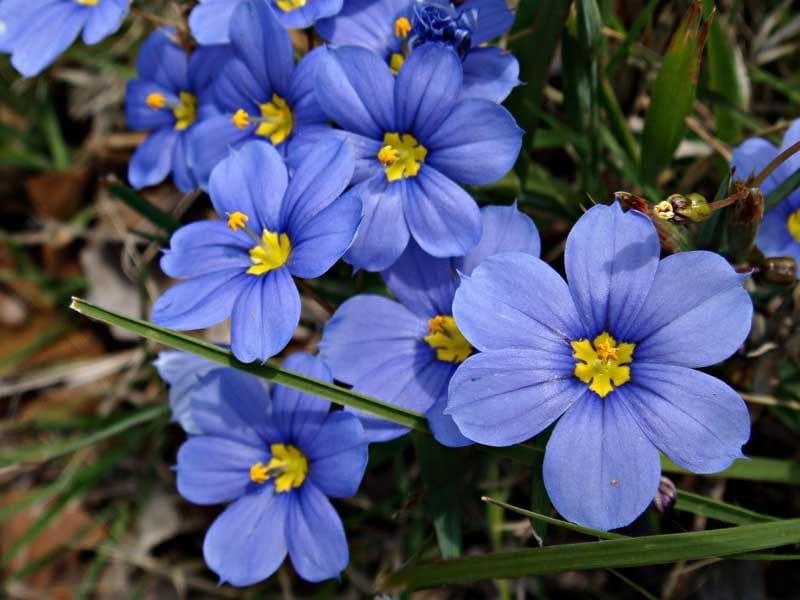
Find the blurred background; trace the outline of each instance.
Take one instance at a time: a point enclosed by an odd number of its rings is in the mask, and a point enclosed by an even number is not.
[[[448,451],[414,435],[371,448],[370,466],[359,496],[337,504],[347,527],[352,561],[341,582],[306,585],[285,565],[273,579],[246,591],[219,585],[202,562],[202,535],[220,508],[191,506],[177,495],[172,467],[184,433],[168,420],[167,391],[151,364],[160,348],[129,334],[94,323],[69,310],[70,296],[78,296],[125,315],[147,319],[152,302],[169,283],[157,267],[160,251],[177,225],[211,215],[209,199],[202,193],[183,195],[168,183],[137,194],[126,185],[127,160],[145,135],[125,129],[124,83],[135,75],[136,48],[154,27],[169,23],[183,30],[191,2],[137,2],[121,31],[93,48],[77,44],[40,78],[24,80],[0,57],[0,575],[2,596],[15,599],[130,598],[372,598],[375,576],[418,558],[438,558],[437,527],[457,531],[455,552],[463,555],[584,539],[479,501],[484,495],[543,512],[550,510],[535,469],[471,450]],[[504,41],[529,73],[544,59],[543,77],[520,88],[507,103],[529,134],[517,170],[495,185],[472,190],[480,203],[518,203],[533,217],[544,239],[544,258],[559,267],[566,233],[583,208],[623,190],[656,202],[673,193],[699,192],[710,199],[726,195],[730,150],[749,136],[761,135],[777,143],[800,110],[800,10],[792,1],[728,0],[718,1],[685,131],[669,164],[650,176],[636,167],[644,150],[643,127],[657,74],[670,39],[692,3],[597,0],[597,22],[586,25],[569,2],[521,0],[517,24]],[[750,283],[758,307],[747,355],[735,356],[719,374],[748,395],[754,427],[746,453],[780,459],[780,474],[762,481],[672,476],[681,488],[778,517],[798,516],[800,471],[784,466],[800,459],[800,379],[799,288],[777,276]],[[419,592],[414,598],[688,598],[717,599],[800,598],[800,576],[792,562],[710,560],[634,569],[575,572]],[[386,293],[379,278],[339,264],[324,280],[311,282],[315,292],[333,306],[357,292]],[[663,515],[651,510],[628,529],[634,535],[702,530],[707,519],[669,508]],[[751,249],[719,247],[717,232],[730,224],[716,222],[694,230],[673,232],[678,247],[714,247],[738,262],[754,264]],[[309,302],[289,351],[313,348],[328,313]],[[224,325],[200,334],[211,341],[226,342],[228,331]],[[302,32],[294,37],[300,51],[317,42]],[[690,82],[678,79],[672,91],[678,97]]]

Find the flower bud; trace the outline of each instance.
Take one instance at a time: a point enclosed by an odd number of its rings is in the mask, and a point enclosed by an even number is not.
[[[658,490],[654,499],[654,507],[661,513],[663,513],[674,505],[677,499],[677,489],[673,482],[669,478],[662,476],[660,481]]]
[[[757,188],[750,188],[737,182],[735,191],[742,196],[726,211],[727,221],[726,228],[729,251],[735,262],[746,260],[754,246],[756,236],[764,215],[764,200],[762,192]]]
[[[678,214],[685,218],[694,222],[701,222],[705,220],[711,215],[712,211],[705,197],[697,193],[691,193],[685,196],[681,196],[679,200],[675,202],[675,209]]]

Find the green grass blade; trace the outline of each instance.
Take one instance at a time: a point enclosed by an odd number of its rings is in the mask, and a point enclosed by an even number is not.
[[[121,183],[112,183],[107,186],[109,192],[138,213],[160,228],[164,231],[170,234],[180,227],[180,223],[167,213],[156,207],[135,191]]]
[[[671,162],[673,154],[686,132],[685,118],[690,114],[695,96],[703,50],[708,32],[709,22],[702,23],[702,7],[698,1],[690,6],[674,35],[665,55],[651,94],[651,104],[646,116],[642,140],[642,156],[641,171],[643,180],[654,183],[662,170]]]
[[[730,104],[739,109],[743,106],[742,97],[737,72],[735,50],[731,36],[721,20],[717,19],[712,22],[709,33],[707,51],[707,65],[710,90],[728,99]],[[730,144],[740,139],[742,126],[731,114],[730,108],[726,105],[714,103],[713,108],[716,124],[716,134],[722,141]]]
[[[729,524],[742,525],[777,521],[777,518],[723,502],[711,499],[704,496],[679,489],[675,509],[710,518]]]
[[[383,579],[380,586],[383,590],[412,590],[451,584],[460,584],[498,578],[514,578],[586,569],[613,568],[666,564],[678,561],[722,557],[800,543],[800,519],[787,520],[707,531],[649,536],[546,547],[521,551],[496,553],[484,556],[422,564],[405,568],[390,574]]]

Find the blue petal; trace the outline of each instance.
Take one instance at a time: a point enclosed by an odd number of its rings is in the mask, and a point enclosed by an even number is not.
[[[271,0],[277,16],[283,27],[290,29],[303,29],[311,26],[319,19],[336,15],[342,8],[343,0],[312,0],[300,7],[289,11],[283,11],[276,6],[275,0]]]
[[[316,582],[338,577],[349,561],[349,554],[345,532],[341,520],[328,499],[311,482],[307,482],[296,491],[289,508],[286,534],[291,561],[298,575],[307,581]]]
[[[381,271],[392,265],[400,256],[408,243],[410,235],[404,214],[404,202],[409,185],[406,180],[388,183],[384,174],[381,173],[353,187],[348,193],[357,195],[362,201],[363,217],[354,241],[345,256],[345,260],[356,268],[371,271]]]
[[[523,132],[517,125],[512,115],[501,106],[487,100],[467,99],[458,103],[437,130],[426,142],[429,153],[425,164],[436,168],[449,178],[462,183],[481,185],[494,181],[505,175],[513,166],[519,154]]]
[[[783,202],[777,207],[766,214],[759,228],[756,240],[758,248],[767,256],[783,256],[791,254],[791,249],[799,245],[788,229],[787,221],[791,211],[786,210],[791,206],[788,200]]]
[[[212,170],[228,155],[230,150],[240,147],[243,142],[253,139],[252,128],[239,129],[231,121],[231,115],[220,115],[209,118],[194,125],[189,132],[187,143],[188,148],[187,161],[195,177],[202,187],[207,187]],[[269,145],[265,140],[258,143]]]
[[[546,489],[555,508],[566,519],[581,525],[601,530],[610,530],[628,525],[642,513],[654,499],[660,480],[660,461],[657,449],[646,437],[623,400],[614,393],[603,400],[593,392],[587,390],[558,422],[546,447],[543,472]]]
[[[297,446],[307,453],[313,445],[314,440],[330,412],[330,402],[324,398],[281,385],[276,385],[273,391],[272,421],[286,441]],[[303,352],[295,352],[282,363],[283,368],[329,383],[334,380],[329,369],[320,357]]]
[[[317,70],[322,62],[328,50],[324,47],[318,47],[307,53],[297,64],[291,76],[286,100],[290,105],[295,122],[310,123],[326,123],[326,116],[318,104],[315,83]]]
[[[175,33],[173,29],[161,27],[150,34],[140,48],[136,63],[138,76],[159,86],[164,90],[177,96],[178,92],[188,90],[188,57],[186,53],[175,41]],[[100,5],[105,4],[107,0],[103,0]]]
[[[251,267],[248,252],[253,243],[246,235],[231,231],[223,221],[198,221],[179,228],[170,239],[170,249],[165,250],[160,264],[163,271],[171,277],[180,278],[189,278],[217,271],[238,268],[243,272]]]
[[[486,206],[481,209],[482,233],[479,242],[462,258],[456,260],[456,268],[461,272],[468,275],[487,257],[504,252],[520,252],[538,257],[541,249],[540,237],[535,225],[530,217],[518,209],[516,203],[510,206]]]
[[[258,234],[262,228],[274,232],[285,232],[285,222],[281,218],[281,208],[288,183],[288,175],[283,161],[278,153],[270,144],[257,141],[252,141],[230,152],[227,157],[214,168],[209,181],[209,193],[216,212],[224,219],[229,212],[241,211],[251,218],[247,225]]]
[[[519,63],[515,57],[499,48],[475,48],[469,51],[463,62],[463,86],[462,97],[479,98],[499,103],[506,99],[513,89],[520,84],[519,77]]]
[[[460,58],[448,44],[428,43],[414,50],[405,61],[397,76],[394,94],[397,113],[396,129],[400,132],[410,132],[424,145],[450,113],[462,87],[462,68]]]
[[[384,133],[395,129],[394,78],[386,64],[374,53],[363,48],[353,47],[342,47],[328,52],[317,69],[316,88],[325,91],[317,97],[320,106],[327,116],[344,129],[380,141]]]
[[[418,175],[407,182],[406,188],[408,192],[404,212],[409,229],[414,238],[421,248],[433,256],[442,257],[462,256],[477,244],[481,234],[481,226],[480,211],[474,199],[463,189],[431,166],[423,166]]]
[[[384,57],[393,49],[400,49],[399,39],[394,35],[394,21],[401,16],[411,17],[411,2],[407,0],[346,0],[341,11],[336,17],[320,20],[316,25],[317,32],[326,41],[335,46],[353,45],[369,49]]]
[[[354,168],[354,158],[349,146],[345,141],[330,136],[320,140],[310,149],[297,166],[287,189],[281,210],[280,223],[285,224],[292,239],[302,234],[304,227],[322,211],[330,205],[340,196],[351,180]]]
[[[229,502],[243,495],[251,485],[249,470],[252,465],[264,461],[268,454],[265,449],[242,444],[228,439],[208,436],[198,436],[189,439],[179,449],[177,459],[177,489],[181,496],[192,503],[203,505],[210,505]]]
[[[199,95],[201,104],[206,100],[210,100],[208,93],[213,89],[213,81],[225,67],[226,63],[234,57],[229,43],[223,45],[199,46],[190,54],[188,75],[190,88]]]
[[[255,492],[244,495],[225,510],[212,524],[205,537],[203,551],[206,564],[225,582],[237,586],[248,586],[267,579],[276,571],[285,558],[287,551],[285,530],[289,507],[292,503],[291,493],[272,494],[273,486],[265,485]]]
[[[192,35],[199,43],[204,45],[225,44],[230,41],[229,34],[230,21],[234,11],[240,0],[202,0],[193,8],[189,16],[189,24]]]
[[[770,141],[762,138],[755,137],[747,140],[733,150],[731,166],[735,170],[734,179],[744,181],[758,175],[769,162],[777,156],[779,152],[778,148]],[[780,184],[781,180],[777,179],[774,171],[762,185],[761,189],[764,194],[768,194]]]
[[[294,58],[292,44],[287,32],[277,19],[271,7],[263,0],[243,0],[234,10],[230,25],[230,40],[239,59],[246,63],[251,74],[261,86],[274,91],[285,98],[294,65]]]
[[[52,0],[40,3],[33,3],[28,0],[4,0],[0,5],[0,20],[5,25],[0,31],[0,52],[11,54],[17,40],[24,35],[28,28],[28,24],[36,14],[46,10],[50,4],[54,4],[60,0]]]
[[[740,395],[723,382],[707,374],[689,368],[634,361],[631,368],[631,382],[614,390],[625,399],[634,417],[651,442],[681,467],[696,473],[713,473],[726,469],[736,458],[743,458],[741,447],[749,439],[750,421],[747,408]]]
[[[425,414],[434,437],[436,441],[445,446],[452,447],[463,447],[472,444],[472,440],[469,439],[462,434],[455,423],[452,417],[444,412],[447,404],[447,396],[446,392],[440,396],[433,405]]]
[[[388,287],[404,306],[422,318],[428,319],[436,315],[451,315],[453,298],[456,286],[455,272],[451,260],[433,257],[425,252],[412,240],[398,260],[388,269],[381,274]]]
[[[14,42],[11,63],[23,76],[32,77],[37,75],[48,66],[75,41],[88,16],[87,9],[71,2],[58,2],[46,6],[46,9],[34,13],[25,25],[26,29]]]
[[[247,64],[234,55],[224,63],[215,77],[211,87],[213,100],[223,113],[234,113],[241,108],[251,115],[260,115],[260,104],[270,101],[272,96],[272,88],[266,83],[258,80],[250,70]],[[254,129],[255,125],[245,128],[249,131]],[[234,124],[229,120],[230,126]]]
[[[569,342],[586,336],[565,282],[550,266],[536,257],[519,253],[506,253],[486,258],[470,277],[464,277],[455,295],[453,311],[458,327],[473,346],[482,351],[516,348],[535,348],[559,353],[569,348]]]
[[[270,395],[263,381],[258,377],[230,368],[215,368],[204,375],[197,386],[190,388],[189,413],[200,433],[230,440],[266,451],[270,443],[282,440],[281,435],[271,417]]]
[[[300,298],[296,286],[288,269],[283,267],[260,276],[246,275],[251,279],[242,290],[233,308],[231,315],[231,348],[237,359],[243,362],[264,361],[280,352],[291,340],[300,318]]]
[[[415,315],[402,305],[387,298],[365,294],[352,297],[340,306],[325,326],[322,338],[318,346],[322,357],[330,367],[335,378],[351,385],[363,377],[379,369],[382,364],[399,355],[412,355],[416,353],[418,344],[428,332],[427,321]]]
[[[123,20],[128,13],[129,5],[128,0],[105,0],[93,6],[83,30],[82,38],[85,44],[92,45],[97,43],[118,30],[121,25]]]
[[[200,378],[216,368],[223,368],[218,364],[189,353],[178,351],[169,350],[160,352],[153,364],[159,375],[169,386],[169,403],[173,422],[177,421],[187,434],[197,434],[202,433],[191,416],[190,405],[190,393],[193,387],[197,385]]]
[[[316,215],[297,232],[291,227],[290,233],[293,249],[287,266],[294,276],[307,279],[313,279],[326,273],[345,253],[352,243],[362,218],[362,207],[360,197],[356,194],[345,194]]]
[[[246,276],[237,268],[207,274],[176,284],[159,297],[152,309],[152,321],[162,326],[180,330],[202,329],[220,323],[229,316],[238,297],[242,292],[246,283]]]
[[[474,46],[487,42],[503,34],[512,26],[514,19],[514,13],[509,10],[505,0],[468,0],[459,6],[463,11],[477,10],[477,29],[473,32],[472,41]]]
[[[387,351],[392,347],[400,347],[406,345],[407,339],[383,347],[382,355],[392,354],[388,360],[377,367],[374,371],[365,373],[355,381],[353,388],[367,395],[416,412],[425,413],[432,407],[438,398],[445,394],[453,369],[453,363],[438,361],[431,347],[418,338],[412,350],[394,354]],[[359,416],[364,427],[366,439],[372,442],[381,442],[394,439],[406,433],[408,429],[364,412],[347,408],[347,410]]]
[[[782,182],[786,180],[800,168],[800,157],[796,151],[776,168],[772,175],[778,181]],[[785,133],[778,152],[783,152],[789,149],[789,147],[800,141],[800,119],[796,119],[790,125]],[[762,191],[766,194],[768,193],[762,184]],[[766,181],[769,181],[769,176]]]
[[[128,170],[128,178],[133,188],[139,189],[161,183],[167,178],[172,168],[173,149],[177,139],[178,132],[171,127],[157,130],[148,136],[137,149],[131,159]]]
[[[751,328],[752,302],[742,284],[743,278],[720,256],[712,252],[697,251],[675,254],[660,262],[650,291],[639,314],[631,325],[629,337],[637,343],[633,361],[668,363],[690,367],[703,367],[722,361],[736,351],[746,338]]]
[[[125,106],[126,120],[129,128],[137,130],[173,129],[175,122],[174,114],[170,109],[156,110],[149,107],[146,103],[147,96],[152,93],[161,93],[168,102],[175,103],[178,98],[164,87],[149,80],[136,79],[128,82],[126,88]]]
[[[179,132],[173,147],[172,166],[172,173],[173,181],[177,189],[184,193],[189,193],[198,187],[195,179],[189,168],[187,160],[188,149],[186,132]]]
[[[338,411],[329,414],[315,436],[303,449],[310,461],[308,479],[328,497],[345,498],[355,495],[365,472],[368,460],[368,446],[361,423],[357,417],[345,411]]]
[[[527,440],[545,429],[570,407],[585,392],[586,387],[572,375],[576,363],[571,355],[569,346],[565,345],[561,351],[530,349],[495,350],[470,357],[458,368],[450,383],[446,413],[452,417],[462,434],[473,441],[492,446],[508,446]]]
[[[565,252],[565,263],[568,283],[576,306],[586,327],[586,334],[590,339],[605,331],[625,342],[632,323],[651,287],[658,265],[660,243],[654,226],[648,217],[634,210],[624,213],[616,201],[612,206],[595,205],[581,217],[568,235]]]

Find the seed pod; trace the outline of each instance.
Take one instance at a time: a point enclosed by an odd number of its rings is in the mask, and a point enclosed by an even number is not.
[[[795,259],[789,256],[775,257],[765,258],[762,263],[760,273],[765,281],[781,285],[792,285],[796,282],[797,276],[797,265]]]
[[[682,196],[680,202],[676,202],[675,211],[681,216],[694,222],[701,222],[707,219],[712,213],[711,209],[705,197],[698,193],[691,193],[685,196]]]
[[[754,246],[756,236],[764,215],[764,200],[762,192],[757,188],[749,188],[738,181],[735,185],[736,192],[743,195],[727,211],[727,235],[729,250],[735,262],[746,260]]]

